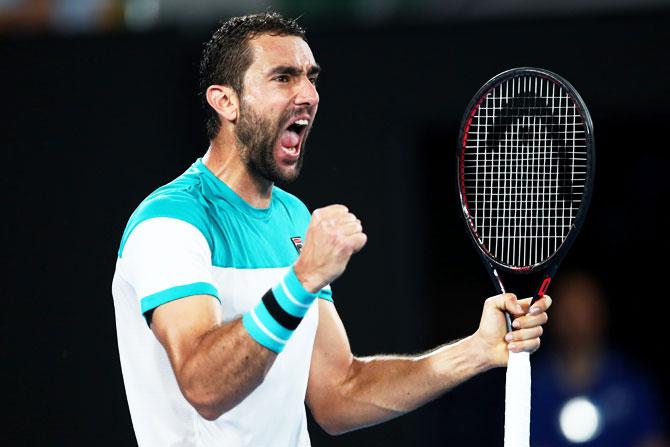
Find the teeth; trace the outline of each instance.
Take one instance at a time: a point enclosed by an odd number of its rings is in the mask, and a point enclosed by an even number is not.
[[[304,126],[308,125],[308,120],[306,119],[296,120],[295,124],[299,125]]]

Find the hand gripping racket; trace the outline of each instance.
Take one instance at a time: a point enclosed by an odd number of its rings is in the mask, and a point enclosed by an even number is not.
[[[458,184],[464,220],[471,236],[498,292],[513,291],[519,298],[532,297],[534,301],[545,294],[553,276],[583,223],[592,192],[595,162],[593,127],[589,112],[576,90],[563,78],[546,70],[534,68],[516,68],[504,72],[489,80],[476,94],[465,111],[458,144]],[[507,370],[505,420],[505,447],[529,446],[530,418],[530,365],[528,353],[510,353]],[[507,327],[511,332],[511,319],[507,313]]]

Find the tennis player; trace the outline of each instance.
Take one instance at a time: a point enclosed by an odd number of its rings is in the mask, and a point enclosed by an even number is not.
[[[316,85],[319,69],[301,27],[274,12],[228,19],[206,44],[201,63],[201,92],[210,114],[207,126],[210,145],[206,153],[175,180],[151,193],[132,214],[121,240],[113,286],[120,359],[130,411],[138,443],[141,447],[194,446],[310,446],[304,402],[318,423],[330,434],[338,434],[386,421],[413,410],[482,371],[506,365],[509,351],[536,351],[550,301],[548,296],[531,305],[509,293],[485,301],[479,328],[473,335],[418,356],[354,357],[334,302],[330,284],[344,272],[352,255],[362,249],[367,241],[360,220],[343,205],[332,205],[310,212],[299,199],[274,185],[278,181],[289,182],[297,178],[302,167],[306,141],[315,118],[319,101]],[[514,331],[506,335],[504,310],[516,317]]]

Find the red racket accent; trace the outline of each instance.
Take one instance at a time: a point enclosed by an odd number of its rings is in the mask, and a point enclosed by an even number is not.
[[[540,298],[544,296],[552,279],[551,277],[546,277],[542,283],[539,290],[538,295]]]

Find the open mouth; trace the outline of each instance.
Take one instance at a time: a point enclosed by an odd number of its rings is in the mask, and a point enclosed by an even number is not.
[[[302,140],[309,123],[309,119],[301,118],[303,119],[298,119],[291,123],[281,135],[280,139],[280,143],[285,152],[291,155],[297,155],[299,152]]]

